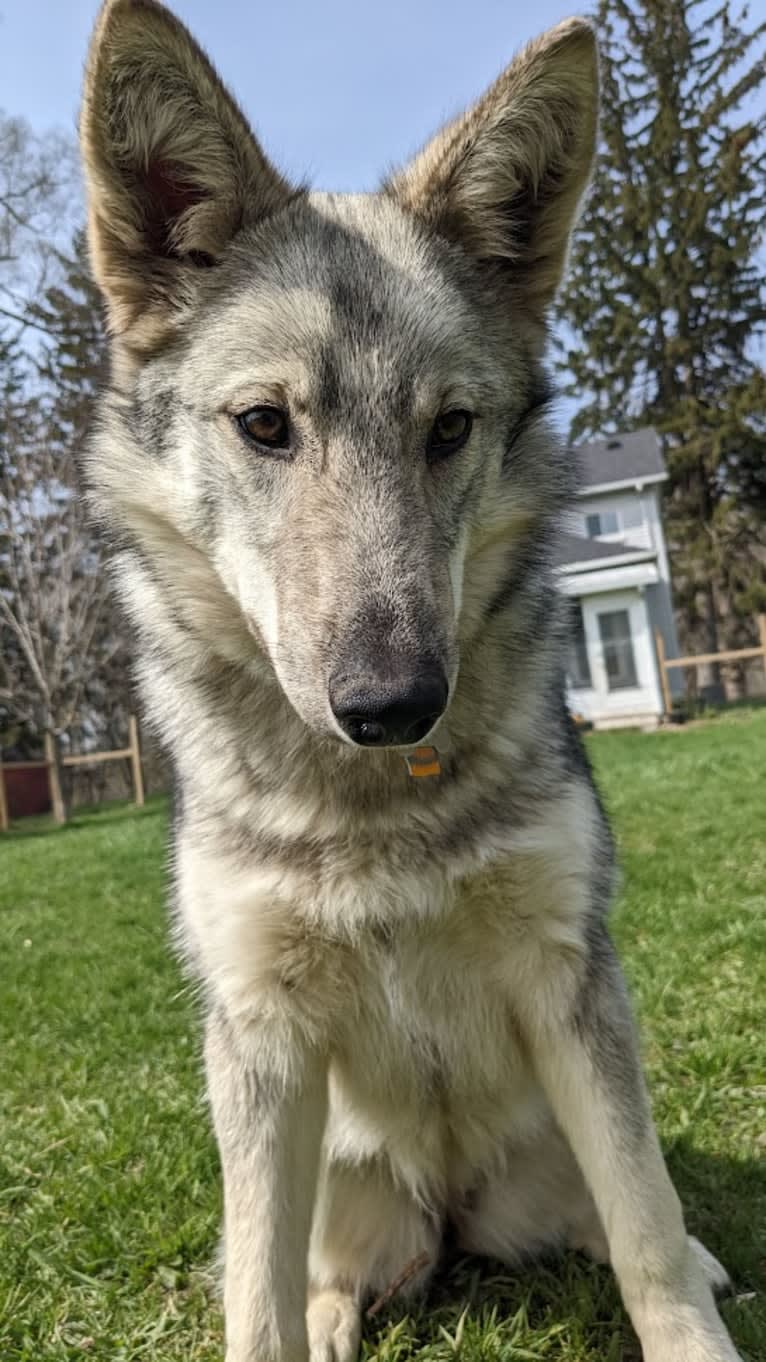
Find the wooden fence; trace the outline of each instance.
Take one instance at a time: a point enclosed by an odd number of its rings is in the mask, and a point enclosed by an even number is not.
[[[758,617],[760,645],[756,647],[668,659],[666,655],[663,637],[659,631],[655,631],[655,641],[665,715],[670,714],[672,710],[672,697],[669,684],[668,673],[670,669],[692,667],[707,663],[712,664],[722,664],[762,657],[766,670],[766,614]]]
[[[45,757],[41,760],[0,763],[0,830],[5,831],[9,825],[9,816],[4,775],[4,771],[46,769],[51,806],[55,822],[62,824],[66,821],[66,808],[61,785],[61,768],[94,764],[109,761],[130,759],[135,803],[139,806],[144,805],[144,790],[138,724],[134,715],[129,715],[129,743],[126,747],[109,751],[60,756],[53,736],[46,733],[44,744]]]

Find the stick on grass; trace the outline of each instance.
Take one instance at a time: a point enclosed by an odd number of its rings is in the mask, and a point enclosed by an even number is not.
[[[424,1251],[410,1261],[394,1280],[366,1311],[366,1318],[371,1320],[393,1297],[397,1291],[428,1265],[430,1261],[430,1255]]]

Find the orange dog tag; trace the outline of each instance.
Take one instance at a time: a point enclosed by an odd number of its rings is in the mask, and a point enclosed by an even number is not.
[[[441,774],[442,769],[438,753],[434,746],[417,747],[412,754],[406,754],[405,759],[410,775],[417,778],[437,776]]]

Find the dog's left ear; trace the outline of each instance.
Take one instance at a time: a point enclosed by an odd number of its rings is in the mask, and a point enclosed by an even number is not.
[[[507,264],[509,281],[517,294],[535,311],[543,311],[552,299],[563,272],[570,232],[593,165],[598,113],[598,66],[595,36],[589,22],[571,18],[524,48],[475,106],[439,132],[410,165],[387,181],[383,188],[430,229],[461,244],[466,251],[483,260]]]

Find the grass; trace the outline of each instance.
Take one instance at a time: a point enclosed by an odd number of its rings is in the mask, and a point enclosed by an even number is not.
[[[160,801],[139,812],[123,806],[78,817],[62,831],[29,819],[0,844],[0,1265],[0,1360],[6,1362],[55,1362],[92,1356],[102,1362],[222,1362],[222,1323],[211,1272],[221,1212],[217,1161],[203,1105],[196,1008],[167,949],[163,903],[165,809]],[[668,733],[593,735],[588,743],[618,834],[626,885],[613,922],[641,1019],[645,1054],[661,1134],[691,1227],[728,1264],[740,1297],[723,1307],[733,1335],[748,1362],[766,1359],[766,892],[766,709]],[[366,1353],[385,1362],[445,1362],[459,1354],[467,1362],[634,1362],[639,1353],[609,1273],[571,1256],[562,1263],[515,1276],[468,1258],[452,1263],[420,1314],[376,1319],[365,1340]]]

